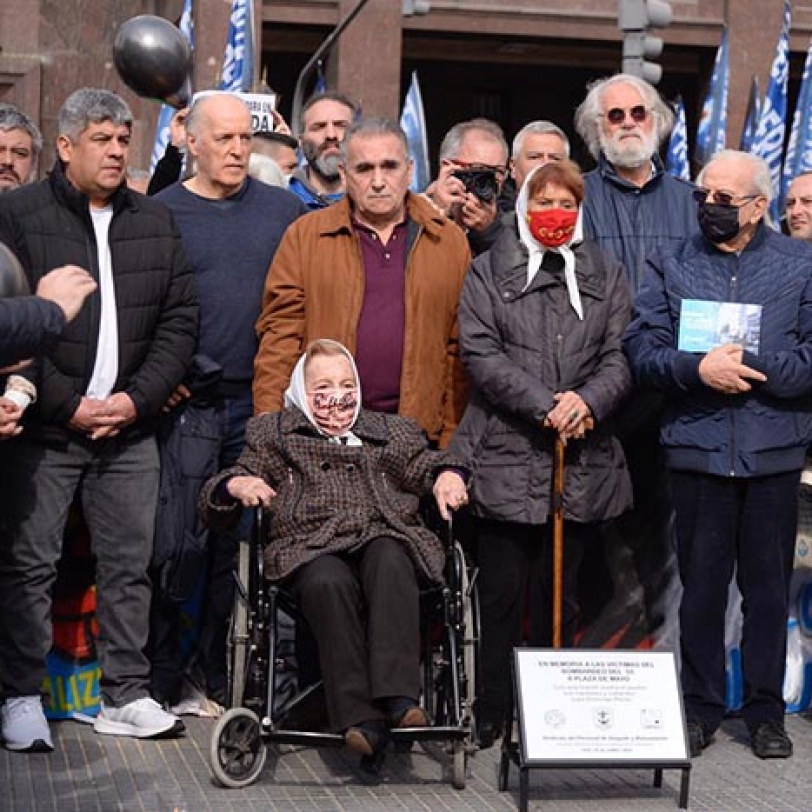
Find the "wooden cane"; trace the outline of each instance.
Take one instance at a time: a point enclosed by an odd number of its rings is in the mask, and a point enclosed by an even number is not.
[[[556,432],[554,455],[553,490],[553,608],[552,612],[553,630],[553,645],[555,649],[561,648],[562,640],[563,580],[564,507],[564,459],[565,445],[559,434]]]

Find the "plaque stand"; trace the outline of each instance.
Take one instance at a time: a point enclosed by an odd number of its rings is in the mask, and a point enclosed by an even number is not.
[[[681,754],[662,757],[654,753],[652,758],[641,758],[639,753],[632,753],[628,758],[622,754],[614,754],[609,758],[596,758],[586,752],[576,752],[566,758],[528,751],[528,730],[531,723],[538,724],[538,720],[532,720],[527,716],[528,702],[525,693],[531,691],[533,686],[524,684],[520,676],[519,658],[526,655],[539,654],[561,654],[560,650],[516,648],[512,665],[515,704],[509,710],[506,720],[499,767],[498,786],[499,791],[507,791],[511,762],[519,769],[519,812],[527,812],[529,800],[529,773],[535,769],[653,769],[653,787],[662,787],[662,774],[664,769],[676,769],[681,771],[681,777],[678,804],[680,809],[688,809],[691,763],[689,754],[681,696],[677,691],[678,714],[673,707],[672,718],[678,718],[681,725],[681,737],[684,748]],[[618,657],[642,655],[642,652],[627,652],[614,650],[599,652],[604,657],[614,655]],[[669,669],[676,685],[676,667],[671,654],[669,664]],[[518,720],[519,736],[518,742],[513,740],[514,720]],[[612,713],[610,696],[604,703],[608,706],[607,713]],[[589,654],[587,650],[569,650]]]

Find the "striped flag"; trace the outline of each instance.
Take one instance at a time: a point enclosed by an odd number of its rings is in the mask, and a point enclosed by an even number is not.
[[[688,139],[685,106],[680,94],[674,104],[675,110],[675,124],[670,137],[666,158],[666,166],[669,173],[676,177],[686,180],[690,180],[690,170],[688,158]]]
[[[792,128],[783,170],[781,195],[782,201],[786,198],[786,194],[791,181],[800,173],[812,170],[812,75],[812,39],[808,49],[799,95],[794,114]]]
[[[708,92],[703,106],[697,131],[696,141],[695,158],[698,163],[704,166],[714,154],[725,147],[726,137],[729,71],[728,36],[727,27],[724,27],[720,44],[717,51]]]
[[[788,71],[789,63],[789,33],[791,21],[791,0],[785,0],[784,21],[771,71],[769,83],[763,104],[752,152],[763,158],[768,164],[776,194],[770,208],[770,213],[774,222],[778,223],[781,207],[780,194],[781,168],[786,127]]]
[[[150,165],[150,173],[154,172],[156,164],[164,155],[170,136],[170,122],[176,111],[171,105],[163,104],[161,108],[156,126],[156,130]],[[188,41],[192,50],[194,47],[194,28],[192,10],[192,0],[185,0],[183,11],[178,26]]]
[[[233,0],[226,46],[223,61],[220,90],[236,92],[249,92],[253,86],[254,78],[253,31],[253,0]]]
[[[739,148],[742,152],[750,152],[755,139],[761,112],[761,101],[758,78],[755,74],[752,79],[748,105]]]
[[[431,180],[428,153],[428,145],[424,111],[417,73],[413,71],[410,86],[405,99],[400,121],[400,125],[406,134],[409,145],[410,155],[414,163],[413,177],[410,189],[415,192],[423,192]]]

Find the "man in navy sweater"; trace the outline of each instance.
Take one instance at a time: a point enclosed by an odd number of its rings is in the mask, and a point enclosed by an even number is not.
[[[173,210],[193,272],[200,305],[200,331],[197,351],[222,365],[223,377],[220,386],[220,469],[234,464],[242,448],[246,422],[253,412],[252,394],[253,362],[258,347],[253,327],[260,313],[265,278],[283,233],[307,208],[295,195],[247,177],[252,135],[250,111],[242,100],[230,93],[212,93],[194,102],[186,120],[187,148],[196,165],[196,175],[165,190],[156,197]],[[232,604],[233,584],[230,573],[236,549],[236,535],[217,535],[210,538],[210,568],[206,609],[203,656],[208,697],[223,705],[226,687],[225,648],[227,624]],[[177,687],[163,670],[154,668],[153,690],[170,702]],[[165,612],[153,614],[157,623],[174,622]],[[179,387],[174,398],[175,404],[189,396],[188,391]],[[153,641],[162,637],[154,627]]]

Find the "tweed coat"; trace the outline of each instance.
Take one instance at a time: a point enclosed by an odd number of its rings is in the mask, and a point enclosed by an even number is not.
[[[286,578],[303,565],[324,554],[356,550],[374,538],[385,535],[403,543],[423,580],[441,583],[445,555],[440,540],[422,524],[419,515],[419,498],[428,491],[438,468],[453,462],[442,452],[429,450],[425,435],[412,419],[362,409],[352,431],[363,441],[361,446],[335,445],[319,434],[297,407],[291,406],[280,412],[258,416],[248,422],[245,447],[236,465],[210,479],[201,492],[200,506],[205,518],[210,524],[237,514],[240,505],[225,492],[223,485],[230,476],[249,475],[262,477],[278,492],[270,507],[273,513],[266,553],[266,576],[274,582]]]

